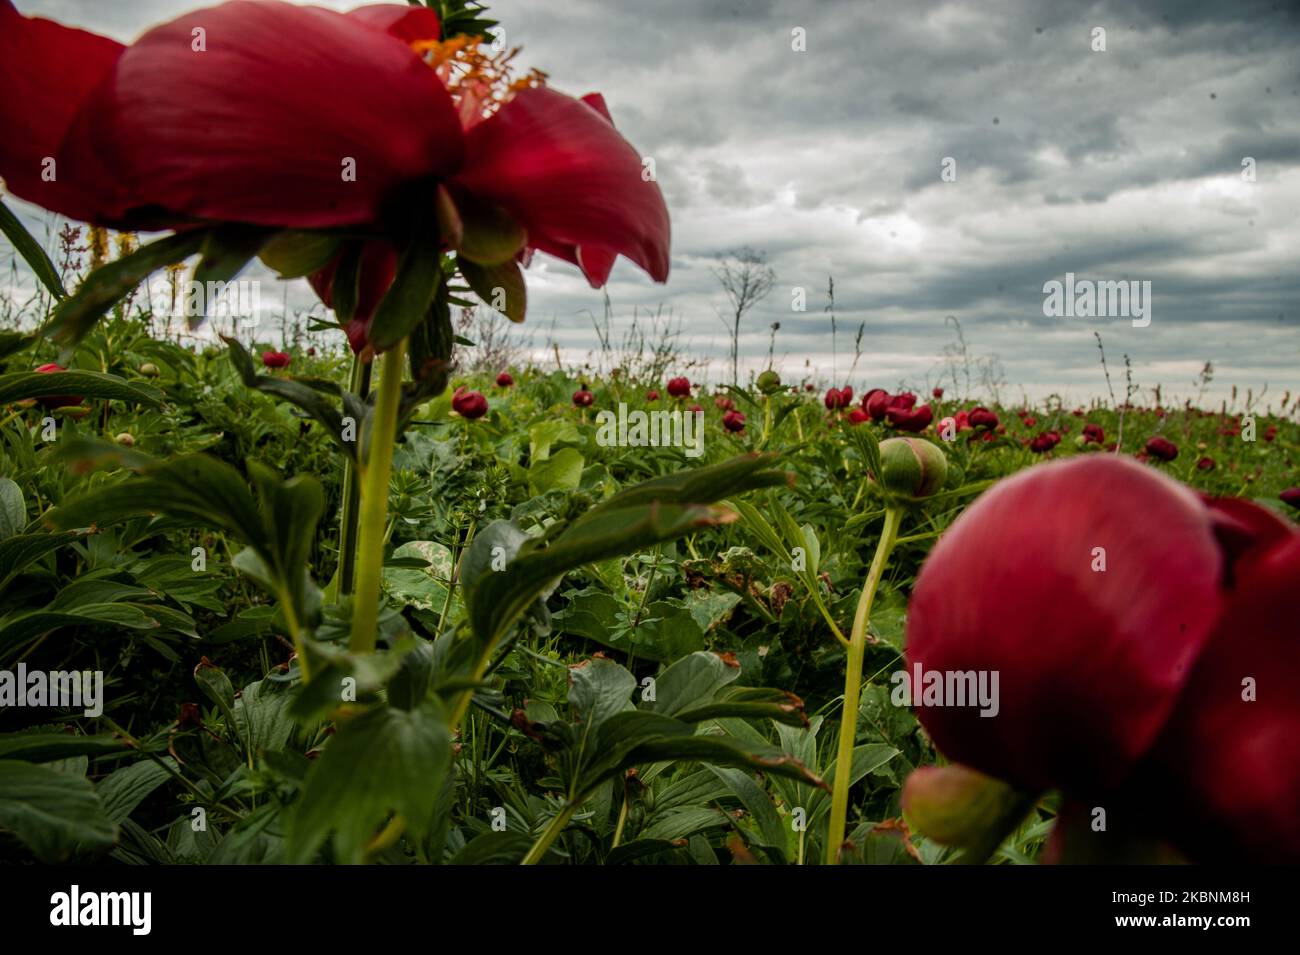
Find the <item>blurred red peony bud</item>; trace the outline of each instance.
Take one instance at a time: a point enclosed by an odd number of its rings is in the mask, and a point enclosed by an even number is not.
[[[471,420],[482,417],[488,410],[488,402],[484,395],[477,391],[472,391],[463,386],[455,391],[451,403],[452,410],[462,417]]]

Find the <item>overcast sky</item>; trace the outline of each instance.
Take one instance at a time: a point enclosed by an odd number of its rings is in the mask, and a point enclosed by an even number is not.
[[[1061,391],[1077,399],[1105,392],[1093,331],[1101,331],[1114,376],[1127,352],[1139,384],[1187,395],[1206,360],[1215,363],[1214,395],[1231,386],[1300,391],[1300,5],[1292,0],[984,0],[845,0],[497,0],[490,5],[525,64],[547,70],[553,87],[572,94],[601,90],[620,129],[655,166],[673,221],[672,276],[660,287],[623,261],[608,286],[618,322],[627,323],[633,309],[668,308],[681,322],[690,352],[714,356],[709,377],[723,378],[726,340],[716,313],[725,303],[713,272],[718,253],[745,245],[765,250],[777,275],[773,292],[747,319],[741,350],[754,368],[766,363],[769,324],[779,322],[777,365],[789,378],[802,375],[807,360],[822,380],[848,372],[857,327],[867,323],[854,387],[935,384],[958,319],[972,359],[998,357],[1011,397]],[[530,325],[542,345],[551,332],[574,359],[594,345],[589,316],[603,301],[568,264],[536,258],[530,273]],[[1150,281],[1152,321],[1140,329],[1124,316],[1088,319],[1045,317],[1043,284],[1071,272],[1081,279]],[[129,40],[147,27],[199,4],[182,0],[16,0],[19,8]],[[824,291],[834,275],[840,351],[834,358]],[[795,287],[806,289],[807,311],[792,311]],[[942,181],[944,157],[955,159],[956,181]],[[1242,177],[1245,158],[1253,159],[1255,182]]]

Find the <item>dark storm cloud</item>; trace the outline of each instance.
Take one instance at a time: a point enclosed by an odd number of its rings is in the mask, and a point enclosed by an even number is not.
[[[721,378],[725,343],[717,312],[725,303],[713,273],[717,253],[747,245],[766,250],[778,279],[772,294],[751,314],[741,347],[750,368],[765,364],[770,323],[781,322],[776,352],[784,371],[846,374],[858,325],[867,326],[854,386],[935,379],[960,321],[972,355],[1000,358],[1007,378],[1034,394],[1063,389],[1087,396],[1104,392],[1093,331],[1101,332],[1113,363],[1128,353],[1141,382],[1188,390],[1206,359],[1218,366],[1216,384],[1300,389],[1300,19],[1300,5],[1289,2],[1009,0],[828,0],[741,2],[579,0],[551,3],[499,0],[490,5],[526,64],[547,69],[554,87],[574,94],[603,91],[618,126],[654,163],[673,216],[673,274],[662,288],[621,262],[608,290],[620,321],[660,306],[677,316],[694,351],[713,355],[712,377]],[[530,326],[579,357],[595,345],[589,315],[602,313],[603,301],[570,267],[538,258],[530,278]],[[1155,319],[1139,330],[1123,318],[1068,320],[1044,317],[1042,285],[1068,272],[1096,279],[1151,280]],[[188,8],[190,0],[18,0],[18,7],[130,38],[150,24]],[[839,353],[833,355],[825,290],[834,275]],[[956,160],[957,182],[940,181],[945,156]],[[791,311],[795,286],[806,290],[807,311]],[[1092,50],[1094,28],[1106,29],[1106,52]],[[1256,182],[1241,178],[1246,158],[1254,163]],[[806,52],[791,49],[798,29],[806,39]]]

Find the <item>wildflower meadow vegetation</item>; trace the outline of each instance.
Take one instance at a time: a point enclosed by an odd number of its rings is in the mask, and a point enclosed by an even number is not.
[[[1012,398],[956,358],[925,387],[850,375],[705,370],[667,337],[598,367],[487,342],[526,317],[529,260],[550,255],[600,288],[620,255],[655,282],[669,275],[670,206],[599,95],[567,96],[493,44],[494,19],[470,0],[364,6],[349,14],[279,2],[225,3],[157,26],[128,47],[0,4],[0,173],[9,195],[69,220],[56,248],[45,248],[4,205],[5,240],[41,286],[5,313],[0,350],[0,857],[20,863],[875,864],[1300,861],[1300,467],[1300,396],[1234,391],[1231,399],[1169,402],[1095,355],[1109,395],[1086,403]],[[214,317],[213,284],[229,293],[255,260],[286,282],[307,279],[321,304],[293,335]],[[736,331],[767,276],[755,255],[748,284],[733,282]]]

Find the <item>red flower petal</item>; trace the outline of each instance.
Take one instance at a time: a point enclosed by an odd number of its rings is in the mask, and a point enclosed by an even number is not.
[[[56,164],[50,171],[45,160],[58,157],[59,148],[88,94],[113,68],[125,47],[113,40],[44,19],[22,17],[8,0],[0,0],[0,130],[0,172],[10,193],[77,220],[91,218],[97,206],[97,189],[82,182],[68,166]]]
[[[347,12],[346,17],[393,36],[408,44],[421,40],[436,40],[442,35],[437,13],[428,7],[413,7],[390,3],[362,6]]]
[[[1089,457],[1036,467],[1001,482],[970,507],[940,539],[921,570],[909,610],[907,660],[929,671],[999,671],[999,713],[982,718],[978,707],[920,707],[918,715],[946,756],[1027,788],[1061,787],[1080,796],[1118,785],[1156,737],[1217,620],[1222,603],[1219,586],[1224,562],[1215,540],[1210,514],[1193,492],[1149,469],[1123,459]],[[1093,571],[1097,548],[1105,548],[1106,571]]]
[[[123,53],[112,76],[93,97],[67,148],[74,157],[96,151],[117,181],[133,183],[142,195],[116,197],[100,218],[121,219],[129,202],[147,202],[169,211],[196,217],[309,228],[373,223],[400,185],[454,171],[461,157],[462,130],[446,89],[401,37],[430,29],[429,18],[402,6],[348,15],[316,7],[236,1],[185,15],[150,31]],[[207,50],[193,50],[193,31],[202,29]],[[355,164],[355,182],[344,178],[350,161]],[[56,72],[52,62],[41,73]]]
[[[666,207],[657,183],[643,180],[641,158],[597,107],[545,88],[523,90],[493,116],[467,133],[464,170],[455,180],[475,194],[499,204],[527,229],[531,246],[584,267],[592,284],[604,284],[614,254],[625,255],[661,283],[668,277],[670,226]]]
[[[354,353],[362,352],[368,342],[368,332],[373,312],[393,282],[396,272],[398,257],[395,247],[387,241],[377,240],[366,243],[362,249],[359,271],[357,302],[353,317],[344,330]],[[339,262],[338,258],[309,277],[309,282],[327,308],[333,308],[333,283]]]
[[[1196,665],[1180,701],[1153,753],[1153,769],[1143,789],[1186,852],[1198,860],[1247,857],[1259,862],[1300,862],[1300,692],[1300,618],[1295,611],[1295,595],[1300,592],[1300,535],[1293,530],[1268,550],[1249,553],[1235,568],[1236,585],[1222,621]],[[1246,679],[1253,681],[1253,700],[1246,690]]]

